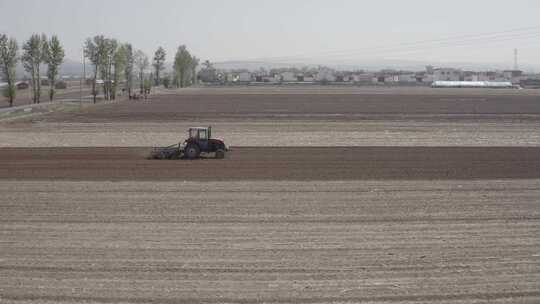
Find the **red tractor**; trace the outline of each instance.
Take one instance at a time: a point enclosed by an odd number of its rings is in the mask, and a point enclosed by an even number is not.
[[[152,152],[150,158],[155,159],[177,159],[181,158],[194,159],[199,158],[203,154],[207,154],[214,153],[216,159],[223,159],[228,148],[221,139],[212,138],[211,133],[211,127],[195,127],[189,129],[189,137],[182,143],[163,148],[155,148]]]

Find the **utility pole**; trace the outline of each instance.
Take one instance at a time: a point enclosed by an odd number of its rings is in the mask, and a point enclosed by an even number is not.
[[[518,49],[516,49],[518,48],[514,49],[514,70],[519,70],[518,59]]]
[[[80,80],[80,104],[82,104],[82,88],[84,80],[84,49],[82,50],[83,64],[83,75],[81,75]]]

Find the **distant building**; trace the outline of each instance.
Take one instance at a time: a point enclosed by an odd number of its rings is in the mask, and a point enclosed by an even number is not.
[[[296,77],[298,82],[314,82],[315,78],[313,75],[309,74],[298,74]]]
[[[16,82],[16,87],[18,90],[22,90],[27,89],[29,88],[29,84],[26,82],[18,82],[17,84]]]
[[[333,70],[326,68],[321,68],[315,76],[315,81],[322,82],[335,82],[336,80],[335,72]]]
[[[242,72],[237,75],[237,82],[241,82],[245,83],[246,82],[250,82],[252,81],[252,77],[251,73],[246,71],[247,72]]]
[[[295,73],[288,71],[287,71],[280,74],[281,80],[283,82],[294,82],[298,81],[298,80]]]
[[[519,83],[526,78],[523,76],[523,72],[519,70],[505,70],[507,71],[503,71],[503,76],[505,80],[510,82],[514,84],[521,84]]]
[[[214,68],[202,68],[198,73],[198,79],[204,83],[211,83],[218,82],[219,80],[217,70]]]
[[[525,79],[521,80],[520,85],[522,88],[531,89],[540,89],[540,76],[536,77],[529,77]]]
[[[399,75],[388,74],[383,76],[383,82],[386,83],[395,83],[399,81]]]
[[[418,82],[417,81],[416,74],[411,72],[409,73],[403,73],[398,75],[398,82],[403,83],[407,83],[409,84]]]
[[[230,73],[226,73],[225,78],[224,76],[225,81],[230,83],[238,81],[237,80],[237,76],[232,73],[228,72]]]
[[[464,82],[465,81],[479,81],[479,78],[477,73],[472,71],[464,71],[462,74]]]
[[[362,84],[372,83],[373,81],[374,75],[370,73],[362,73],[360,74],[354,74],[353,77],[353,81],[356,83],[364,83]]]
[[[280,82],[279,75],[265,75],[263,76],[262,77],[262,82],[269,83],[276,83]]]
[[[502,82],[507,81],[507,79],[505,78],[503,73],[495,71],[488,71],[486,72],[479,72],[478,75],[478,81],[483,81]]]
[[[67,82],[63,81],[59,81],[55,83],[55,89],[67,89]]]
[[[450,68],[439,68],[433,70],[433,75],[434,81],[458,81],[462,80],[461,70]]]
[[[516,88],[513,84],[509,82],[503,82],[481,81],[474,82],[470,81],[435,81],[432,85],[433,88]]]

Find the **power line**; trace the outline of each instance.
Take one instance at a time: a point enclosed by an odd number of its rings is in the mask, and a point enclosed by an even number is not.
[[[358,53],[353,55],[380,55],[403,54],[420,53],[434,50],[444,48],[467,47],[473,46],[488,45],[494,45],[507,42],[512,41],[523,39],[540,38],[540,32],[538,33],[532,33],[525,36],[508,37],[493,39],[485,40],[469,41],[465,41],[457,43],[451,43],[441,44],[429,46],[425,46],[421,48],[407,48],[403,49],[383,50],[373,50],[370,52]],[[351,56],[341,56],[340,60],[346,58]]]
[[[528,27],[517,28],[504,31],[476,34],[471,34],[447,37],[438,39],[424,40],[385,46],[366,47],[353,50],[331,51],[320,52],[309,55],[299,55],[275,57],[262,57],[247,61],[241,60],[243,62],[252,62],[254,63],[271,61],[276,62],[285,62],[295,60],[310,58],[317,58],[318,56],[325,55],[337,57],[352,56],[360,54],[369,54],[375,52],[379,53],[400,51],[408,49],[412,47],[421,47],[425,49],[430,47],[437,46],[439,47],[461,45],[465,43],[476,43],[488,41],[498,41],[502,39],[509,39],[511,40],[529,38],[535,38],[539,34],[540,26],[532,26]]]

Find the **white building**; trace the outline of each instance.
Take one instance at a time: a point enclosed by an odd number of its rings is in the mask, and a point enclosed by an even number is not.
[[[295,73],[288,71],[281,73],[281,81],[284,82],[295,82],[297,81],[297,77],[296,77]]]
[[[416,75],[415,73],[404,73],[406,74],[402,74],[398,75],[398,82],[403,83],[415,83],[417,82]]]
[[[304,75],[303,77],[303,81],[306,82],[313,82],[315,81],[315,77],[312,75]]]
[[[493,71],[490,71],[486,72],[482,72],[478,73],[478,81],[487,81],[502,82],[507,81],[507,80],[502,72]]]
[[[518,70],[505,70],[507,71],[503,71],[503,76],[505,80],[510,82],[514,84],[518,84],[523,80],[526,78],[523,76],[523,72]]]
[[[460,81],[461,79],[461,70],[450,68],[438,68],[433,71],[434,82],[435,81]]]
[[[252,80],[252,76],[250,72],[242,72],[237,75],[237,81],[240,82],[251,82]]]
[[[315,76],[315,80],[321,82],[334,82],[336,81],[336,77],[334,71],[330,69],[326,68],[321,68],[317,74]]]
[[[437,81],[432,84],[432,88],[514,88],[513,84],[509,82],[503,82],[481,81],[474,82],[472,81]]]
[[[422,77],[422,82],[425,83],[433,83],[434,81],[434,75],[432,74],[425,74],[423,78]]]
[[[354,74],[353,77],[354,82],[359,83],[369,83],[373,82],[374,75],[372,74],[367,73],[364,73],[360,74]]]
[[[384,78],[384,83],[394,83],[399,81],[399,75],[385,75]]]

